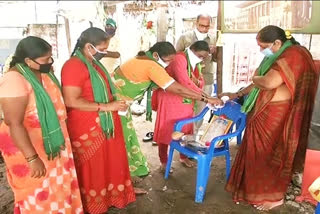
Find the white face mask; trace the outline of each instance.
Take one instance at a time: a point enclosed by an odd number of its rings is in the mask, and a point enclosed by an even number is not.
[[[263,54],[267,57],[269,57],[273,55],[274,54],[271,49],[273,47],[273,43],[271,46],[262,50],[261,53]]]
[[[157,62],[164,68],[166,68],[169,64],[163,61],[159,55],[158,54],[158,58],[159,58]]]
[[[201,33],[200,30],[199,32],[197,28],[195,28],[194,31],[198,40],[204,40],[207,36],[208,38],[208,33]]]
[[[188,47],[187,51],[190,63],[193,69],[193,71],[196,67],[196,65],[202,61],[204,60],[201,59],[193,53],[193,51],[189,48]]]

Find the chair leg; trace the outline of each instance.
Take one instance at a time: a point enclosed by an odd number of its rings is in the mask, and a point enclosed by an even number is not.
[[[228,181],[230,174],[230,169],[231,165],[230,167],[231,164],[230,155],[229,151],[228,151],[225,156],[226,160],[226,181]]]
[[[196,189],[195,202],[198,203],[202,203],[203,201],[206,189],[206,187],[208,179],[208,170],[210,170],[210,168],[207,163],[205,159],[200,158],[199,160],[198,158],[197,175]]]
[[[316,208],[315,213],[316,214],[320,214],[320,202],[319,202]]]
[[[211,168],[211,161],[206,161],[205,165],[206,163],[205,168],[206,168],[205,173],[204,188],[205,191],[208,183],[208,182],[210,174]]]
[[[166,166],[165,177],[165,179],[167,179],[170,173],[171,166],[173,157],[174,149],[174,148],[170,146],[169,154],[168,159]]]

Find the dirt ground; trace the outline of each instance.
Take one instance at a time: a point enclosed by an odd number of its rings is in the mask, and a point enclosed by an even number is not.
[[[256,210],[250,206],[245,204],[234,204],[229,193],[225,192],[224,188],[225,184],[225,162],[224,158],[216,158],[213,163],[204,201],[201,205],[194,202],[196,175],[196,168],[188,168],[184,167],[179,163],[177,153],[175,153],[174,161],[172,165],[175,171],[170,175],[168,180],[164,180],[164,174],[160,172],[159,168],[160,164],[158,157],[158,148],[149,142],[145,143],[141,141],[141,147],[148,161],[151,173],[135,185],[148,190],[148,194],[137,196],[137,200],[122,210],[111,208],[108,213],[115,214],[242,214],[269,213],[273,214],[298,213],[310,214],[314,213],[314,207],[308,204],[304,204],[303,209],[301,204],[294,206],[287,204],[268,212],[261,212]],[[12,193],[6,182],[4,165],[0,164],[0,214],[7,214],[12,213],[13,199]],[[153,130],[153,123],[145,121],[145,115],[138,116],[134,116],[134,122],[138,135],[139,139],[142,139],[146,133]],[[232,158],[234,158],[238,147],[235,143],[231,143],[230,147]]]

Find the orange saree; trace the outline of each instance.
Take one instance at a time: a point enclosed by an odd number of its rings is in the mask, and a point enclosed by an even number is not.
[[[8,181],[14,193],[15,201],[14,214],[21,214],[67,213],[74,214],[79,214],[83,212],[80,194],[69,136],[67,132],[66,122],[66,111],[59,87],[52,81],[48,75],[42,73],[42,85],[50,97],[56,110],[65,139],[65,149],[60,151],[60,157],[49,160],[44,148],[40,124],[37,111],[34,91],[29,83],[20,73],[12,71],[5,74],[0,81],[0,98],[7,97],[15,97],[28,96],[29,101],[26,110],[24,120],[24,125],[29,135],[32,144],[40,158],[44,162],[47,172],[45,176],[40,178],[32,178],[30,175],[31,171],[21,151],[14,145],[13,140],[10,135],[10,128],[3,122],[0,126],[0,149],[6,163]]]
[[[226,185],[226,190],[231,192],[234,201],[245,201],[251,204],[255,204],[278,201],[284,198],[293,171],[302,169],[307,143],[307,137],[309,129],[312,111],[316,90],[315,85],[317,85],[318,77],[311,55],[306,49],[300,46],[292,46],[284,51],[271,68],[278,71],[291,94],[291,99],[286,101],[271,102],[276,90],[261,90],[253,110],[248,114],[247,125],[243,141],[234,162],[229,179]]]

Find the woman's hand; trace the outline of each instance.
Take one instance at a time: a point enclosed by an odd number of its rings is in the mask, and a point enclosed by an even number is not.
[[[31,170],[31,177],[36,178],[40,178],[46,175],[46,169],[44,164],[42,160],[39,157],[34,160],[28,163]]]
[[[237,93],[225,92],[218,95],[219,99],[220,98],[224,96],[228,96],[229,98],[229,100],[234,100],[232,99],[238,98],[238,97]]]
[[[209,104],[214,105],[223,105],[224,104],[223,101],[218,98],[215,98],[211,97],[207,99]]]
[[[128,106],[124,100],[119,100],[121,101],[113,101],[109,103],[105,104],[102,105],[101,110],[104,111],[126,111],[128,107]]]

